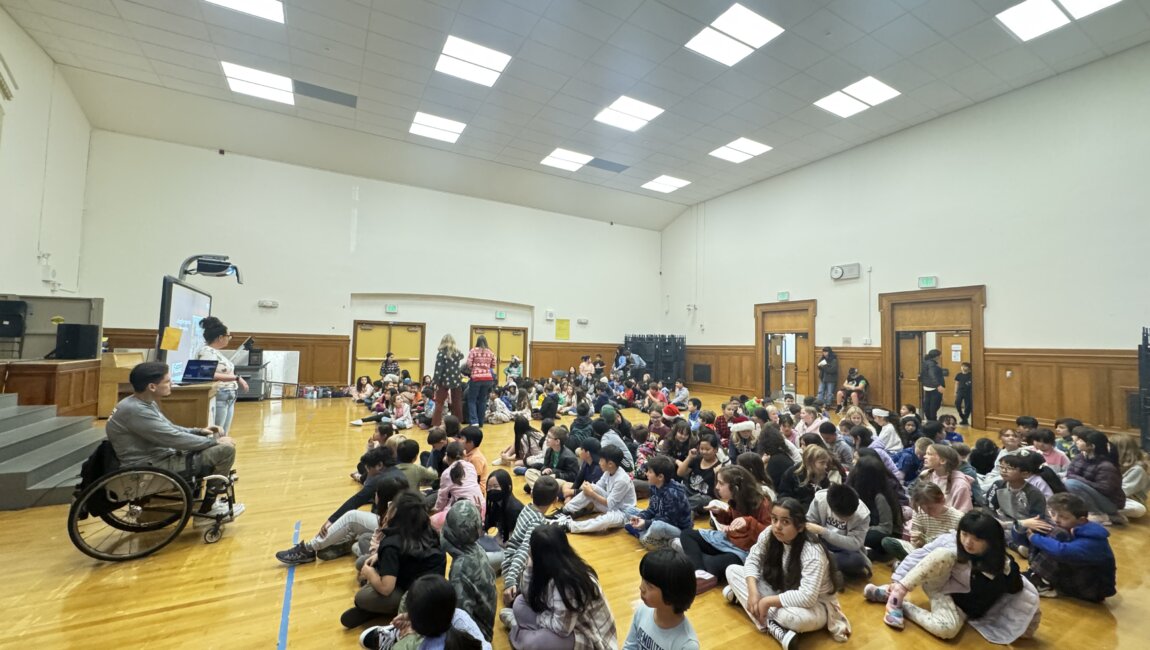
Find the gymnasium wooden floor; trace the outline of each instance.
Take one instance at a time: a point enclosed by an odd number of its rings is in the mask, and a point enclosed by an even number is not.
[[[0,648],[272,648],[285,634],[288,645],[299,648],[356,648],[358,631],[344,631],[337,620],[350,603],[356,584],[350,558],[297,567],[289,605],[284,601],[288,570],[274,559],[273,552],[291,546],[294,526],[300,521],[302,538],[314,534],[326,516],[354,490],[349,475],[370,431],[346,425],[362,408],[341,399],[240,403],[233,432],[239,443],[238,496],[248,509],[216,545],[205,545],[191,529],[159,553],[143,560],[117,564],[95,562],[73,549],[65,529],[67,505],[0,513],[0,549],[5,587],[0,595]],[[1099,606],[1065,599],[1043,599],[1043,622],[1036,639],[1017,645],[1034,648],[1140,648],[1150,597],[1143,558],[1150,553],[1146,521],[1111,531],[1119,565],[1118,596]],[[623,641],[638,594],[638,562],[643,554],[634,539],[621,532],[572,538],[575,546],[598,570]],[[881,606],[862,601],[862,580],[855,580],[839,598],[853,626],[850,648],[990,646],[968,626],[954,643],[942,643],[911,624],[900,633],[883,626]],[[775,646],[755,631],[740,608],[726,604],[717,589],[699,597],[689,614],[705,648]],[[511,437],[510,425],[488,426],[484,449],[492,459]],[[802,637],[802,648],[839,648],[824,631]],[[723,395],[702,393],[705,408],[716,408]],[[509,648],[506,635],[498,624],[494,648]],[[889,568],[878,566],[874,580],[889,579]],[[626,417],[638,422],[641,414],[630,409]]]

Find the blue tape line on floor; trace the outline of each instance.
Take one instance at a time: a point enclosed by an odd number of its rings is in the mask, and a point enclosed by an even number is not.
[[[277,649],[284,650],[287,646],[288,627],[291,605],[294,578],[296,566],[293,565],[288,568],[284,593]],[[296,521],[294,527],[292,542],[293,546],[299,543],[301,521]]]

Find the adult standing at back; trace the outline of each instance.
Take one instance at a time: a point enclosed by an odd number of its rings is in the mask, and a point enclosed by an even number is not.
[[[467,404],[467,415],[470,425],[480,426],[484,423],[489,394],[494,384],[495,378],[494,366],[496,361],[494,353],[490,349],[485,335],[479,335],[476,339],[475,346],[468,352],[467,363],[470,369],[470,380],[466,398]]]
[[[217,387],[214,422],[225,434],[230,431],[234,415],[234,410],[238,388],[248,389],[248,384],[243,378],[235,374],[235,367],[230,357],[221,351],[231,342],[232,335],[226,325],[217,317],[209,316],[201,322],[204,332],[205,345],[198,351],[195,359],[217,361],[218,365],[214,377]]]
[[[838,387],[839,363],[837,356],[830,347],[824,347],[818,366],[820,382],[816,397],[826,404],[830,404]]]
[[[945,379],[938,359],[941,355],[941,351],[937,349],[932,349],[925,356],[920,369],[920,380],[923,392],[923,408],[926,421],[936,421],[938,417],[938,411],[941,406],[942,398],[942,391],[945,386]]]
[[[464,357],[457,347],[454,337],[450,334],[445,334],[441,340],[437,353],[432,381],[435,387],[434,400],[436,405],[433,417],[432,426],[441,426],[449,401],[452,414],[458,419],[462,419],[462,397],[461,390],[462,380],[460,365]]]

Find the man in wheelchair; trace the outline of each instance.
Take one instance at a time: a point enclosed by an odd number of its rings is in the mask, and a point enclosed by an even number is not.
[[[175,425],[161,413],[156,400],[171,395],[172,385],[168,364],[159,362],[145,362],[134,367],[128,378],[135,392],[118,403],[106,424],[106,434],[122,466],[147,465],[164,468],[182,475],[194,484],[194,477],[229,474],[235,460],[235,443],[231,437],[221,436],[221,429],[214,425],[207,428],[188,428]],[[216,498],[227,490],[224,481],[216,479],[208,482],[199,512],[214,517],[227,516],[229,505]],[[231,507],[232,518],[244,512],[243,504],[233,503]],[[212,519],[196,517],[195,524],[212,523]]]

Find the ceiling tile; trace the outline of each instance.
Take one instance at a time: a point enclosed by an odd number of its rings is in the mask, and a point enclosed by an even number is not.
[[[141,53],[138,43],[132,38],[106,32],[78,24],[64,21],[54,18],[44,18],[53,35],[69,41],[101,46],[136,55]]]
[[[378,34],[400,41],[440,52],[448,34],[447,30],[434,29],[388,14],[380,12],[373,12],[369,26],[369,30]]]
[[[421,47],[393,39],[389,37],[373,32],[368,32],[366,40],[366,51],[415,65],[433,68],[440,54],[439,50]]]
[[[363,28],[369,23],[371,10],[369,2],[367,6],[346,0],[283,0],[285,7],[285,22],[293,27],[298,13],[294,9],[299,8],[314,13],[322,13],[331,19],[359,28]]]
[[[974,26],[950,38],[951,42],[975,59],[982,61],[1019,45],[1018,41],[1006,31],[996,19],[991,19]]]
[[[887,84],[904,93],[927,84],[935,80],[934,76],[908,60],[904,60],[885,69],[875,76]]]
[[[361,65],[363,61],[364,45],[352,46],[304,31],[289,28],[289,43],[291,47],[309,52],[316,55],[332,58],[348,64]]]
[[[858,0],[835,0],[828,5],[828,9],[866,33],[872,32],[895,19],[904,13],[904,9],[891,0],[869,0],[865,3]]]
[[[864,36],[864,32],[860,30],[830,11],[824,9],[814,13],[791,28],[796,33],[815,45],[834,53]]]
[[[563,75],[520,57],[521,58],[513,58],[503,74],[553,91],[559,91],[567,82],[571,75]]]
[[[873,33],[874,37],[897,52],[905,56],[909,56],[939,42],[942,38],[939,34],[924,24],[912,15],[906,14],[896,19]]]
[[[215,75],[222,81],[223,77],[219,61],[213,57],[209,58],[149,43],[141,43],[140,47],[144,55],[154,63],[159,62],[180,66],[185,68]]]
[[[740,97],[744,100],[749,100],[766,91],[768,86],[740,71],[733,68],[721,74],[711,82],[711,86]]]
[[[621,19],[626,19],[642,4],[643,0],[580,0],[580,4],[584,4],[603,11]],[[698,2],[702,4],[704,0],[686,0],[689,2]],[[716,0],[706,0],[712,2]]]
[[[647,0],[629,17],[628,22],[642,29],[657,34],[673,42],[684,44],[696,35],[710,20],[700,21],[655,0]]]
[[[641,57],[608,43],[604,45],[590,57],[589,62],[612,69],[621,74],[634,78],[640,78],[648,73],[659,64],[655,62]]]
[[[1027,48],[1049,65],[1053,65],[1061,61],[1079,57],[1088,52],[1092,52],[1097,56],[1101,56],[1102,52],[1096,47],[1094,43],[1080,28],[1080,23],[1073,23],[1032,41]]]
[[[674,69],[703,83],[707,83],[716,78],[731,68],[685,48],[682,48],[671,54],[661,65]]]
[[[949,112],[960,106],[969,104],[970,100],[957,91],[941,81],[936,81],[915,90],[908,94],[911,99],[918,101],[931,109],[941,113]]]
[[[1023,77],[1029,78],[1032,74],[1049,69],[1047,65],[1037,56],[1025,48],[1014,48],[988,59],[985,64],[989,69],[1005,81],[1013,85],[1016,78]]]
[[[914,10],[913,14],[934,31],[945,37],[949,37],[993,17],[971,0],[930,0]]]
[[[783,33],[759,50],[756,56],[761,56],[763,53],[796,69],[800,70],[804,69],[826,57],[829,53],[806,40],[793,32],[788,31]]]
[[[623,24],[609,37],[608,42],[627,51],[652,61],[661,62],[673,53],[682,47],[682,44],[671,41],[644,30],[628,22]]]
[[[123,20],[118,16],[91,10],[85,7],[48,0],[40,0],[28,6],[46,17],[84,26],[92,29],[121,36],[128,36],[129,34]]]
[[[807,69],[804,73],[835,89],[841,89],[866,77],[868,73],[845,60],[836,56],[832,56],[817,63]]]
[[[258,38],[223,27],[209,25],[209,34],[219,58],[256,67],[263,65],[258,59],[271,59],[279,63],[289,63],[291,58],[291,50],[289,44]],[[236,51],[243,52],[253,55],[244,58],[251,63],[244,63],[233,58],[226,58],[225,54]]]
[[[669,91],[685,94],[690,94],[702,87],[703,83],[693,78],[686,76],[672,66],[661,65],[644,77],[642,81]]]
[[[805,73],[798,73],[777,85],[777,88],[808,104],[818,100],[824,97],[840,88],[819,80]]]
[[[501,90],[510,94],[526,98],[539,103],[547,103],[557,94],[553,90],[526,82],[510,75],[502,75],[497,83]]]
[[[124,0],[116,0],[116,6],[124,20],[144,24],[156,28],[194,38],[207,39],[207,29],[203,21],[156,9]]]
[[[575,30],[600,40],[608,38],[622,23],[623,19],[589,5],[579,2],[565,2],[553,2],[544,13],[544,17]]]
[[[983,65],[977,63],[953,73],[946,77],[946,83],[965,96],[976,102],[984,100],[1002,93],[1010,89],[1000,78]]]
[[[380,12],[389,16],[394,16],[393,11],[401,14],[404,20],[414,23],[438,33],[448,33],[456,16],[454,11],[434,2],[396,2],[392,0],[383,0],[374,3],[373,10]],[[377,20],[388,20],[385,16],[375,17],[374,12],[369,21],[373,23]]]
[[[630,88],[634,86],[637,81],[635,78],[619,73],[607,68],[591,63],[585,63],[572,81],[582,82],[617,95],[625,93]],[[600,92],[594,92],[598,96]],[[597,98],[591,101],[598,101]]]
[[[147,26],[134,23],[129,23],[128,27],[134,38],[141,43],[142,49],[147,44],[152,44],[207,58],[216,58],[214,44],[208,40],[200,40],[169,32]]]
[[[576,57],[535,40],[531,39],[525,42],[519,52],[519,56],[527,60],[551,71],[569,77],[576,75],[582,66],[582,61]]]
[[[943,41],[918,53],[913,58],[916,64],[926,71],[937,77],[944,77],[956,71],[971,65],[976,62],[951,43],[947,41]]]
[[[366,23],[354,26],[308,11],[298,10],[293,12],[290,27],[294,30],[301,30],[332,41],[350,46],[361,50],[365,47],[367,32]]]
[[[839,51],[838,56],[870,73],[886,68],[900,60],[900,55],[871,36],[866,36]]]
[[[713,87],[705,86],[689,96],[689,98],[714,109],[719,114],[727,112],[745,102],[741,97]]]
[[[463,0],[460,6],[460,14],[456,16],[456,23],[462,17],[470,17],[490,24],[523,37],[530,35],[539,21],[539,15],[530,11],[524,11],[525,6],[520,6],[499,0]],[[526,7],[538,7],[546,10],[544,3],[528,3]]]
[[[1106,49],[1107,44],[1136,35],[1150,29],[1150,19],[1145,11],[1134,2],[1125,1],[1102,10],[1076,22],[1098,45]]]

